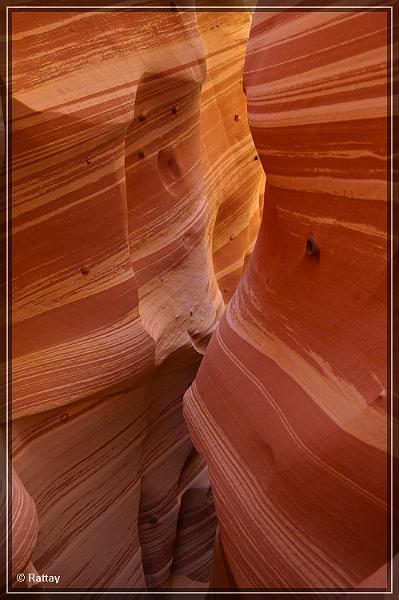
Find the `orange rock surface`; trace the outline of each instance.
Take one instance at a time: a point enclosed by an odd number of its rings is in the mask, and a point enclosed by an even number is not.
[[[382,11],[283,11],[247,12],[18,11],[12,15],[12,410],[13,500],[12,575],[35,572],[61,575],[61,588],[137,590],[207,588],[211,571],[211,588],[344,590],[369,585],[376,589],[387,582],[388,539],[387,354],[388,195],[387,118],[387,14]]]
[[[12,575],[32,571],[60,574],[62,589],[138,588],[207,586],[216,523],[205,461],[195,452],[182,416],[182,395],[192,382],[209,339],[237,283],[256,237],[264,179],[245,117],[246,100],[242,90],[242,67],[250,22],[247,13],[202,14],[167,12],[40,12],[19,10],[12,15],[12,421],[12,455],[16,474],[13,506]]]
[[[194,443],[208,463],[219,526],[212,582],[213,587],[249,589],[343,589],[357,586],[381,567],[387,584],[389,506],[387,395],[387,214],[388,203],[387,112],[387,12],[348,11],[255,12],[243,71],[250,128],[267,176],[264,213],[256,245],[246,270],[210,344],[195,381],[185,396],[185,414]],[[373,587],[381,587],[381,575]]]

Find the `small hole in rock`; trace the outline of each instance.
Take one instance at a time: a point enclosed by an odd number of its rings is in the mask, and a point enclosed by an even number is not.
[[[89,267],[85,266],[82,266],[80,269],[81,274],[85,275],[89,274],[90,270]]]
[[[309,237],[306,241],[306,251],[309,256],[319,255],[319,249],[315,241],[312,237]]]

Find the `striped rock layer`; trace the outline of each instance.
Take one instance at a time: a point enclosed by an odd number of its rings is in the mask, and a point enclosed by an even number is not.
[[[387,199],[387,90],[388,76],[387,47],[388,17],[385,11],[291,11],[258,12],[254,13],[243,74],[250,128],[267,177],[264,212],[258,239],[246,270],[209,345],[195,381],[184,397],[185,416],[195,444],[208,463],[219,526],[212,580],[212,587],[251,589],[344,589],[359,585],[389,560],[388,542],[387,361]],[[383,569],[379,582],[368,580],[372,587],[386,586],[387,572]]]
[[[165,587],[207,587],[216,523],[206,464],[193,447],[182,414],[182,395],[192,382],[208,342],[240,276],[255,240],[265,179],[246,122],[246,100],[242,90],[242,67],[250,22],[247,13],[201,14],[170,12],[16,11],[11,15],[12,51],[12,444],[15,491],[13,495],[12,577],[23,571],[60,574],[62,589],[151,589]]]

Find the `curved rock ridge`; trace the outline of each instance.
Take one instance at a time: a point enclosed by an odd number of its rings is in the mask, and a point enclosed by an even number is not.
[[[244,13],[207,14],[182,13],[98,12],[82,11],[54,12],[20,10],[12,15],[12,352],[12,449],[16,478],[12,547],[13,578],[18,572],[54,573],[61,576],[59,589],[155,589],[165,587],[207,587],[216,522],[205,462],[193,447],[182,414],[182,396],[193,380],[206,347],[252,249],[259,220],[264,177],[262,167],[251,159],[255,152],[245,116],[245,98],[242,91],[242,70],[250,17]]]
[[[211,587],[251,589],[350,589],[368,578],[388,561],[387,344],[387,193],[387,29],[386,11],[316,11],[256,12],[253,18],[244,71],[250,129],[267,177],[264,212],[256,245],[245,272],[210,343],[193,385],[184,396],[184,411],[194,443],[208,464],[219,526]]]

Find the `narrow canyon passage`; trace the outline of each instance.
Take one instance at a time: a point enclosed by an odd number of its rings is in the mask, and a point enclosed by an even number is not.
[[[243,589],[352,589],[378,570],[374,588],[387,586],[388,503],[387,392],[387,133],[386,129],[387,15],[382,11],[213,11],[16,11],[12,15],[12,143],[12,457],[13,475],[11,564],[13,587],[91,591]],[[61,577],[40,582],[41,573]]]

